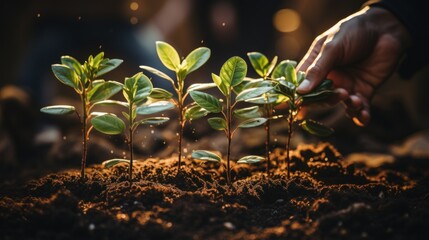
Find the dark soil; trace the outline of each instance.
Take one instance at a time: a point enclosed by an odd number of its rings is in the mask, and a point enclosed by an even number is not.
[[[265,172],[265,162],[255,166],[233,165],[233,184],[231,188],[225,186],[224,167],[211,163],[186,160],[181,173],[176,176],[176,158],[160,159],[151,159],[135,162],[135,180],[131,187],[127,179],[127,164],[119,165],[110,169],[104,169],[99,165],[90,166],[87,170],[87,181],[81,183],[78,169],[64,171],[33,180],[21,186],[3,184],[0,189],[0,239],[218,239],[425,239],[429,225],[429,160],[399,158],[376,167],[370,167],[363,163],[346,161],[329,143],[316,146],[309,145],[301,146],[293,152],[292,177],[287,179],[286,171],[277,165],[269,177]],[[277,149],[271,156],[276,163],[284,163],[286,154],[284,150]]]

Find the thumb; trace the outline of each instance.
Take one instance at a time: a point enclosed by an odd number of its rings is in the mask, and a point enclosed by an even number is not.
[[[304,94],[309,92],[319,85],[326,77],[331,70],[332,70],[336,63],[339,56],[339,48],[335,42],[328,40],[324,42],[320,52],[313,62],[308,68],[306,74],[306,79],[304,79],[297,89],[297,93]]]

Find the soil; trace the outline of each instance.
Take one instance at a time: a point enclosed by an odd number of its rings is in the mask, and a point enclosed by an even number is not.
[[[292,152],[291,176],[288,180],[283,164],[287,153],[281,149],[275,149],[271,156],[274,165],[269,176],[265,171],[265,162],[253,166],[233,164],[233,183],[231,187],[226,186],[224,168],[219,164],[187,160],[177,176],[176,156],[162,159],[151,158],[143,161],[136,161],[134,169],[134,181],[131,186],[127,180],[127,164],[121,164],[109,169],[104,169],[99,165],[92,165],[87,168],[87,180],[81,183],[78,169],[60,171],[29,181],[21,185],[3,183],[0,187],[0,221],[1,239],[224,239],[425,239],[429,225],[429,159],[403,158],[380,157],[376,164],[365,164],[365,157],[356,155],[352,158],[345,158],[330,144],[323,143],[316,145],[302,145]]]

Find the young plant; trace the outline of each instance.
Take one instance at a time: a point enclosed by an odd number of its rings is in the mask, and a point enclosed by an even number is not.
[[[190,90],[204,89],[215,86],[212,84],[194,84],[185,90],[185,79],[188,75],[201,67],[210,57],[210,49],[204,47],[200,47],[194,50],[186,56],[183,61],[181,61],[178,53],[172,46],[165,42],[157,41],[156,46],[157,54],[164,66],[175,73],[176,79],[174,80],[166,74],[149,66],[141,66],[139,67],[150,72],[170,82],[176,93],[176,97],[173,101],[177,108],[178,112],[178,122],[179,126],[178,137],[178,173],[180,172],[182,155],[183,130],[187,120],[196,119],[205,116],[209,112],[195,105],[185,105],[185,101],[188,95]],[[172,94],[165,90],[161,89],[154,89],[155,94],[150,97],[157,97],[161,99],[165,97],[171,98]]]
[[[126,108],[126,111],[122,112],[128,126],[128,134],[124,133],[129,149],[130,156],[129,160],[125,159],[113,159],[103,162],[103,166],[107,168],[111,167],[121,162],[125,162],[129,163],[129,181],[132,182],[133,162],[133,135],[138,126],[142,124],[150,124],[152,125],[164,123],[170,119],[167,117],[151,117],[137,120],[137,115],[149,115],[173,108],[174,106],[171,102],[167,101],[145,102],[153,89],[152,84],[148,77],[141,73],[136,73],[133,77],[125,79],[123,90],[123,95],[127,102],[111,100],[107,100],[97,103],[100,104],[114,104]],[[125,122],[114,114],[103,114],[92,118],[91,122],[95,129],[105,134],[112,135],[123,133],[125,130]]]
[[[74,106],[66,105],[58,105],[43,107],[40,112],[57,115],[69,114],[75,112],[77,115],[82,125],[82,149],[81,172],[81,179],[85,180],[85,169],[87,153],[87,144],[92,127],[90,123],[91,118],[95,115],[91,111],[98,102],[108,99],[117,93],[122,89],[122,84],[112,81],[98,80],[98,78],[118,67],[123,61],[119,59],[112,59],[104,58],[104,53],[102,52],[94,57],[91,55],[84,64],[79,63],[75,58],[68,56],[61,56],[61,64],[52,64],[52,70],[56,78],[62,83],[74,89],[75,92],[80,96],[81,102],[81,108],[78,112]]]
[[[290,149],[291,139],[294,130],[294,126],[297,125],[309,133],[321,137],[327,137],[333,133],[333,129],[327,127],[322,124],[311,119],[298,119],[299,113],[303,106],[312,103],[322,102],[333,94],[332,85],[332,81],[328,80],[323,81],[320,85],[311,92],[303,95],[299,94],[296,90],[299,85],[305,78],[305,73],[300,71],[296,73],[295,66],[295,62],[281,62],[274,70],[272,76],[273,80],[271,81],[274,87],[276,92],[282,96],[281,102],[287,103],[289,108],[286,118],[288,125],[288,136],[286,145],[287,157],[287,176],[290,177]]]
[[[279,96],[277,93],[276,95],[273,89],[272,91],[265,93],[263,97],[264,97],[263,109],[267,120],[265,124],[266,137],[265,144],[265,150],[267,165],[266,170],[269,175],[271,161],[270,156],[271,150],[270,146],[271,132],[271,121],[273,117],[274,111],[274,106],[278,104],[277,100]],[[257,52],[251,52],[247,54],[251,64],[256,73],[264,80],[270,80],[271,78],[270,76],[274,69],[277,63],[277,57],[276,55],[270,63],[267,57],[261,53]],[[266,84],[270,85],[272,83],[268,83],[266,82],[260,82],[260,84]],[[249,85],[257,81],[251,80],[250,79]],[[270,98],[277,101],[269,101]]]
[[[260,116],[257,106],[247,107],[248,108],[235,109],[238,103],[253,99],[273,89],[273,86],[260,87],[243,89],[240,84],[242,83],[247,73],[247,64],[241,57],[232,57],[224,63],[220,71],[220,75],[212,74],[212,79],[224,97],[222,102],[215,97],[209,94],[200,91],[194,90],[189,93],[198,106],[212,113],[220,113],[222,117],[213,117],[208,119],[208,123],[213,129],[223,131],[227,139],[226,174],[227,184],[231,185],[231,169],[230,164],[231,144],[235,131],[239,128],[249,128],[259,126],[265,123],[267,119]],[[204,150],[197,150],[192,152],[192,157],[196,159],[221,162],[221,157],[212,152]],[[236,162],[241,163],[255,163],[263,160],[265,158],[258,156],[252,155],[243,157]],[[239,120],[237,124],[234,124],[234,120]],[[233,99],[234,92],[236,96],[234,101]],[[225,103],[224,107],[221,102]]]

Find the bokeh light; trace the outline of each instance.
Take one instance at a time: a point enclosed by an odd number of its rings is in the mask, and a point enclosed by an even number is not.
[[[299,14],[294,10],[290,9],[282,9],[278,11],[274,14],[273,20],[273,24],[277,31],[282,32],[292,32],[298,29],[301,23],[301,19]]]
[[[136,2],[132,2],[131,1],[130,8],[132,11],[137,11],[139,7],[139,4]]]
[[[134,25],[138,23],[138,18],[136,17],[131,17],[130,19],[130,23]]]

